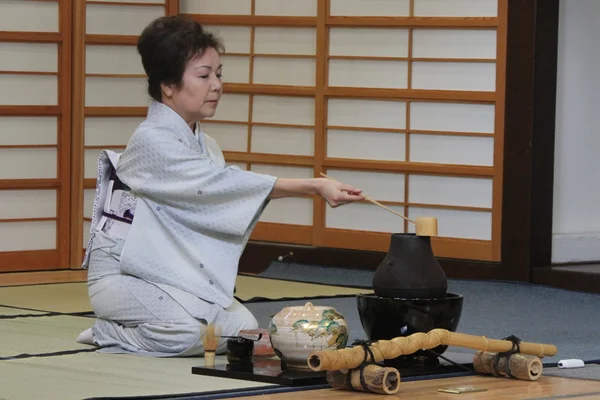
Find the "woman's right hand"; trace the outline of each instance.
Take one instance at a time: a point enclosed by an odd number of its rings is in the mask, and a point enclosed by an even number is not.
[[[363,201],[364,197],[361,195],[362,191],[361,189],[339,182],[324,178],[317,178],[318,182],[318,194],[327,201],[330,206],[334,208],[346,204],[358,201]]]

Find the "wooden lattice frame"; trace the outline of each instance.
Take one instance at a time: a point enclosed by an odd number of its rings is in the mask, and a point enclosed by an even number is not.
[[[22,179],[0,180],[0,189],[12,190],[57,189],[57,205],[56,218],[29,218],[0,220],[0,222],[16,222],[57,221],[56,248],[52,250],[40,250],[5,252],[0,253],[0,272],[39,270],[57,270],[65,267],[69,261],[69,241],[70,179],[71,141],[70,137],[71,125],[71,57],[72,33],[71,18],[72,0],[40,0],[58,4],[59,10],[58,21],[59,33],[38,32],[0,31],[0,42],[38,43],[55,43],[58,47],[58,69],[56,73],[40,72],[0,71],[0,74],[45,75],[53,75],[58,77],[58,104],[51,106],[0,106],[0,116],[57,116],[57,145],[0,145],[2,149],[21,148],[57,148],[57,174],[55,179]]]
[[[137,45],[138,36],[118,35],[86,34],[86,6],[90,4],[127,6],[147,6],[156,7],[161,5],[165,7],[165,15],[176,15],[179,11],[179,0],[165,0],[165,4],[155,3],[142,3],[126,2],[112,3],[92,1],[83,2],[83,1],[76,2],[74,10],[74,23],[75,29],[74,38],[73,105],[73,158],[72,197],[70,243],[70,269],[81,269],[82,250],[85,246],[82,235],[84,223],[90,219],[84,217],[84,190],[96,188],[96,180],[91,178],[84,179],[84,154],[86,149],[102,149],[106,148],[123,149],[123,145],[107,146],[90,146],[85,144],[84,135],[85,118],[91,116],[103,117],[124,116],[145,116],[147,112],[147,107],[85,107],[85,77],[102,77],[106,78],[123,77],[146,77],[142,75],[96,74],[86,74],[85,62],[86,45]]]
[[[249,165],[253,163],[302,166],[314,168],[315,177],[328,168],[350,168],[355,170],[397,172],[473,177],[493,178],[492,225],[492,241],[445,238],[436,238],[433,242],[435,252],[441,256],[491,261],[500,259],[501,243],[503,146],[504,103],[507,0],[498,0],[498,17],[482,18],[359,17],[329,17],[329,0],[318,0],[317,17],[287,17],[255,15],[256,0],[252,0],[250,16],[226,15],[191,15],[195,20],[207,25],[245,26],[251,28],[250,54],[234,53],[230,55],[251,57],[249,84],[225,84],[226,93],[248,94],[250,98],[250,109],[248,125],[248,140],[250,144],[252,126],[295,127],[291,125],[257,123],[251,122],[253,95],[307,96],[315,99],[315,121],[314,156],[299,156],[250,153],[250,145],[247,152],[224,152],[228,161]],[[495,104],[494,167],[424,164],[401,162],[325,158],[326,134],[327,127],[326,116],[326,104],[328,98],[353,98],[402,100],[407,102],[407,125],[410,120],[410,102],[414,100],[443,102],[447,101]],[[431,91],[406,89],[375,89],[330,87],[326,85],[328,59],[373,59],[368,57],[329,56],[328,51],[328,28],[341,26],[350,27],[401,27],[409,29],[409,56],[401,60],[409,61],[408,80],[410,85],[411,61],[431,61],[412,57],[412,30],[416,27],[478,29],[497,29],[497,56],[496,61],[496,92]],[[252,83],[254,57],[311,57],[307,56],[254,54],[254,32],[256,26],[289,27],[311,27],[317,30],[316,83],[314,87],[260,85]],[[280,242],[316,246],[381,251],[387,249],[389,234],[324,228],[325,202],[315,197],[313,207],[313,226],[308,226],[259,222],[252,236],[252,240]],[[488,210],[475,207],[463,207],[423,204],[411,204],[411,206],[477,211]],[[405,181],[405,199],[401,202],[381,202],[390,205],[401,205],[408,212],[408,174]],[[443,59],[443,61],[486,62],[491,60],[471,59]],[[408,153],[410,132],[406,130],[393,130],[406,133],[406,148]],[[430,133],[478,136],[456,132],[428,132]],[[410,0],[410,14],[414,15],[414,0]],[[212,120],[207,123],[229,123],[233,122]],[[369,132],[390,130],[369,128]]]
[[[495,223],[494,232],[501,230],[503,244],[501,262],[487,262],[446,259],[440,259],[450,277],[530,280],[531,267],[549,265],[551,252],[552,182],[554,124],[553,119],[556,94],[556,56],[558,37],[558,0],[535,1],[524,3],[512,3],[508,5],[507,27],[499,27],[498,35],[508,36],[504,49],[498,46],[498,51],[507,53],[506,66],[505,153],[495,157],[504,157],[504,167],[496,173],[503,175],[504,185],[502,200],[502,230]],[[61,0],[62,4],[71,4],[61,10],[61,34],[0,32],[0,41],[58,42],[63,38],[60,72],[66,74],[71,67],[68,36],[72,37],[73,49],[73,157],[73,202],[64,201],[70,189],[63,184],[68,177],[63,168],[58,179],[0,181],[0,189],[60,188],[61,195],[58,208],[60,246],[68,237],[69,216],[67,210],[72,209],[70,222],[73,226],[70,237],[72,246],[71,267],[77,269],[80,265],[82,198],[82,186],[93,188],[94,182],[74,178],[78,172],[82,178],[83,158],[83,71],[84,39],[85,6],[81,1]],[[379,252],[342,250],[288,245],[284,243],[264,243],[251,241],[242,258],[240,267],[242,271],[257,271],[263,269],[279,256],[294,250],[294,257],[288,259],[295,262],[348,267],[375,268],[384,254]],[[0,259],[0,270],[5,271],[14,266],[13,271],[53,269],[54,262],[64,268],[66,264],[61,261],[70,258],[63,255],[67,248],[63,246],[61,251],[53,252],[27,252],[3,253]],[[2,106],[0,110],[1,115],[56,115],[62,112],[60,147],[69,143],[68,119],[64,115],[70,82],[61,79],[61,106],[26,107]],[[15,284],[77,280],[86,278],[77,271],[4,273],[2,277],[2,284]],[[85,109],[87,115],[121,116],[126,115],[145,116],[144,108],[112,109]],[[167,0],[166,9],[169,15],[178,14],[178,0]],[[117,38],[89,35],[92,41],[101,44],[114,42]],[[116,44],[135,44],[136,37],[119,37]],[[61,151],[59,165],[68,165],[70,155]],[[66,22],[69,18],[70,8],[74,10],[72,36]],[[269,93],[270,88],[255,87],[252,91],[249,87],[245,92]],[[254,23],[263,25],[268,18],[255,17]],[[308,26],[316,24],[309,17]],[[319,20],[320,29],[327,22]],[[369,22],[378,23],[376,17]],[[55,2],[60,0],[41,0]]]

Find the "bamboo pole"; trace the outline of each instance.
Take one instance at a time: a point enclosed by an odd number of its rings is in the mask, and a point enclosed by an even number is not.
[[[389,340],[381,340],[369,345],[375,359],[371,361],[368,355],[368,361],[377,362],[387,359],[393,359],[401,355],[412,354],[421,349],[431,349],[441,345],[455,346],[490,352],[506,352],[513,349],[513,342],[508,340],[489,339],[484,336],[476,336],[467,334],[452,332],[442,329],[435,329],[425,333],[420,332],[406,337],[399,337]],[[329,350],[317,351],[310,353],[307,359],[308,366],[314,371],[352,369],[358,367],[365,359],[365,351],[362,346],[353,346],[355,347],[336,350]],[[557,347],[553,345],[524,342],[519,342],[519,353],[539,356],[537,357],[551,356],[557,354]]]

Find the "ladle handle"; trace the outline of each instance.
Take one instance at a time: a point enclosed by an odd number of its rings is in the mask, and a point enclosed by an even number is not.
[[[380,203],[373,199],[372,199],[363,193],[362,196],[368,201],[383,208],[384,209],[402,218],[416,225],[416,222],[397,212]],[[338,182],[338,181],[333,178],[330,177],[323,173],[320,175],[330,180]]]

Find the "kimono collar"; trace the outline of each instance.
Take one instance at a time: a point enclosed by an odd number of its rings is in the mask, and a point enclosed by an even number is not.
[[[180,133],[184,135],[184,137],[188,137],[190,133],[195,135],[196,128],[198,130],[197,124],[195,130],[191,132],[190,128],[184,119],[176,112],[171,108],[157,101],[153,101],[150,105],[148,110],[147,119],[168,124],[172,126]]]

